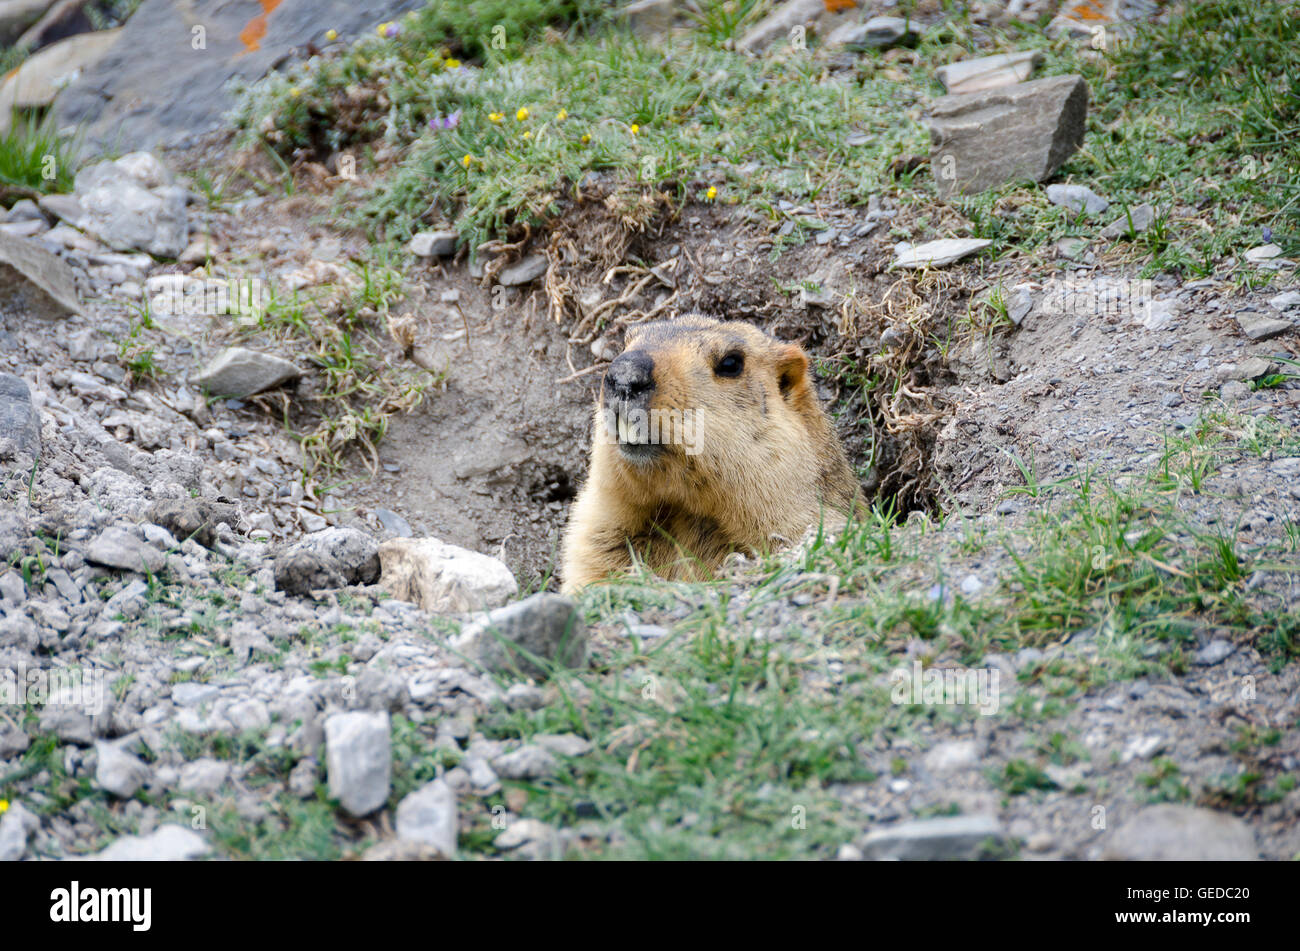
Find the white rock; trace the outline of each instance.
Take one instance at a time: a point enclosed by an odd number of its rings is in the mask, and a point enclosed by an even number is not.
[[[200,835],[179,825],[170,824],[161,826],[148,836],[123,836],[96,855],[88,856],[87,860],[108,861],[183,861],[197,859],[209,854],[210,847]]]
[[[507,566],[497,559],[431,538],[400,538],[383,541],[379,547],[381,570],[379,584],[399,600],[410,601],[427,611],[438,613],[461,613],[498,607],[519,591],[517,582]]]
[[[455,792],[443,780],[434,780],[405,797],[397,807],[395,822],[398,839],[432,845],[446,858],[451,859],[456,855],[458,828],[457,798]]]
[[[1054,204],[1068,208],[1076,213],[1084,211],[1091,215],[1105,211],[1111,203],[1085,186],[1077,185],[1054,184],[1047,187],[1046,192],[1048,200]]]
[[[1280,311],[1292,309],[1300,306],[1300,292],[1294,291],[1288,291],[1270,298],[1268,302],[1272,307]]]
[[[986,239],[941,239],[909,247],[900,251],[891,266],[907,268],[940,267],[944,266],[991,245],[993,241]]]
[[[1042,51],[1027,51],[963,60],[936,69],[935,74],[948,92],[955,94],[971,93],[1013,84],[1027,79],[1043,58]]]
[[[325,729],[328,779],[330,795],[339,801],[344,810],[356,817],[367,815],[382,807],[388,796],[391,778],[391,742],[389,714],[385,712],[352,712],[335,714],[326,719]]]

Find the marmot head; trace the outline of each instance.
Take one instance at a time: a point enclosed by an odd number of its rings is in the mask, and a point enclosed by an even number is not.
[[[809,430],[825,420],[811,387],[808,358],[799,345],[778,341],[748,323],[691,316],[635,326],[628,331],[625,351],[612,362],[603,379],[597,410],[597,443],[623,466],[649,475],[684,466],[698,476],[723,475],[735,467],[750,468],[777,453],[807,451]]]

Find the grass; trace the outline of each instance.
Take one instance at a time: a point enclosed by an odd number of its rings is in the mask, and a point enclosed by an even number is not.
[[[379,466],[376,447],[393,415],[410,411],[421,403],[429,389],[440,384],[443,374],[412,367],[399,369],[390,365],[392,344],[381,339],[386,326],[391,331],[389,305],[399,297],[402,285],[397,270],[379,263],[354,266],[338,280],[287,294],[273,295],[264,308],[237,324],[237,332],[245,338],[272,339],[300,348],[308,346],[307,359],[316,366],[318,384],[308,407],[317,416],[316,426],[300,438],[309,473],[318,474],[341,469],[345,454],[358,450],[373,472]]]
[[[0,134],[0,203],[9,204],[20,198],[35,198],[44,194],[72,191],[74,180],[73,152],[68,142],[60,138],[50,121],[35,122],[19,119],[14,122],[8,130]]]
[[[994,238],[996,250],[1045,248],[1068,236],[1092,237],[1096,226],[1049,204],[1039,186],[1013,184],[956,202],[957,219],[937,205],[928,172],[898,172],[894,161],[929,151],[920,112],[926,97],[942,92],[931,71],[959,56],[1033,48],[1045,53],[1041,76],[1078,72],[1088,81],[1093,105],[1083,148],[1061,169],[1060,179],[1086,182],[1113,203],[1107,221],[1146,201],[1158,209],[1155,224],[1110,249],[1119,259],[1137,262],[1144,277],[1162,271],[1194,275],[1209,273],[1270,233],[1289,250],[1300,240],[1300,52],[1300,18],[1281,4],[1256,5],[1246,0],[1205,0],[1163,25],[1144,26],[1134,41],[1111,42],[1103,55],[1066,41],[1046,39],[1037,23],[978,30],[958,5],[904,57],[865,52],[852,70],[828,72],[825,52],[778,45],[762,58],[739,57],[722,47],[765,8],[752,2],[701,3],[695,30],[655,48],[611,27],[594,4],[521,3],[513,20],[484,3],[470,13],[424,12],[392,40],[373,36],[267,81],[245,100],[239,117],[248,140],[263,138],[284,155],[351,148],[384,137],[404,150],[361,213],[377,238],[398,242],[435,216],[454,221],[470,247],[550,222],[589,172],[612,175],[619,213],[637,225],[655,211],[644,195],[658,189],[676,204],[703,202],[710,187],[722,201],[774,219],[777,200],[860,204],[881,191],[919,210],[918,224],[940,216],[939,233],[969,233]],[[495,22],[507,23],[508,44],[501,50],[481,41]],[[456,127],[431,129],[429,123],[456,115]]]

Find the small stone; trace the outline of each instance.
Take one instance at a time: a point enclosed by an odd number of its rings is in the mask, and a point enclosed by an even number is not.
[[[1054,184],[1047,187],[1046,194],[1049,201],[1053,204],[1067,208],[1077,214],[1083,212],[1093,215],[1105,211],[1111,203],[1085,186],[1077,185]]]
[[[1155,218],[1155,210],[1152,205],[1144,203],[1132,208],[1101,231],[1101,237],[1112,240],[1147,231],[1154,222]]]
[[[99,853],[87,857],[88,860],[103,861],[186,861],[202,858],[210,852],[210,847],[202,837],[189,829],[174,824],[162,825],[148,836],[123,836]]]
[[[1243,311],[1237,313],[1235,317],[1243,333],[1251,340],[1258,341],[1270,339],[1295,328],[1294,324],[1285,319],[1267,317],[1256,312]]]
[[[96,781],[99,786],[118,798],[130,799],[148,779],[150,775],[149,767],[140,760],[126,752],[116,743],[98,742],[95,746],[97,757]]]
[[[10,862],[19,861],[25,853],[29,836],[40,828],[40,820],[20,803],[13,803],[5,813],[0,816],[0,862]]]
[[[379,582],[394,598],[415,603],[424,610],[436,613],[464,613],[501,606],[518,591],[518,585],[511,571],[497,559],[430,538],[400,538],[383,541],[377,548],[381,567]]]
[[[391,778],[391,742],[389,714],[385,712],[355,712],[333,714],[325,720],[327,767],[330,797],[338,800],[344,810],[355,817],[365,816],[382,807],[389,794]]]
[[[534,254],[527,257],[515,264],[502,270],[497,277],[498,283],[504,286],[515,286],[527,284],[546,273],[549,263],[545,255]]]
[[[571,668],[581,668],[586,663],[587,635],[585,624],[574,602],[560,595],[543,592],[494,611],[463,626],[460,633],[450,641],[451,648],[494,673],[505,673],[517,669],[526,676],[546,676],[548,670],[542,665],[548,663]]]
[[[1256,861],[1260,857],[1254,833],[1246,823],[1236,817],[1203,808],[1169,804],[1158,804],[1144,807],[1116,829],[1102,854],[1102,859],[1125,861]]]
[[[32,401],[30,390],[22,379],[9,373],[0,373],[0,441],[10,440],[14,443],[17,452],[38,456],[41,448],[41,429],[39,415]]]
[[[316,590],[341,587],[348,584],[373,584],[380,576],[379,544],[372,538],[356,528],[330,528],[308,535],[276,556],[273,565],[276,588],[290,594],[305,596]]]
[[[528,857],[543,860],[557,860],[562,858],[562,848],[557,831],[547,824],[535,819],[519,819],[510,823],[506,830],[496,837],[493,843],[500,851],[519,851]]]
[[[978,765],[980,758],[979,744],[972,740],[952,740],[938,744],[926,753],[923,760],[925,766],[933,772],[944,773],[970,769]]]
[[[410,537],[413,532],[408,522],[399,515],[385,508],[378,508],[373,511],[376,517],[387,532],[394,537]]]
[[[121,528],[112,527],[107,529],[91,542],[86,551],[86,560],[117,569],[153,574],[160,572],[166,564],[166,559],[162,552],[140,540],[133,534]]]
[[[547,778],[555,773],[558,768],[558,763],[552,753],[540,746],[526,745],[515,751],[496,758],[492,763],[494,770],[501,778],[509,780],[527,780]]]
[[[1234,653],[1236,649],[1235,645],[1223,639],[1214,639],[1196,651],[1194,655],[1195,663],[1201,666],[1213,666],[1221,663]]]
[[[444,858],[453,859],[456,854],[458,830],[457,798],[455,793],[443,780],[434,780],[405,797],[397,807],[395,821],[398,838],[407,841],[421,843],[435,847]]]
[[[1288,291],[1270,298],[1268,302],[1275,309],[1282,311],[1300,307],[1300,292],[1294,291]]]
[[[852,50],[861,51],[869,49],[880,49],[898,45],[910,45],[916,42],[917,35],[908,19],[898,17],[878,16],[861,23],[847,23],[833,30],[828,36],[826,41],[828,46],[840,46]]]
[[[1253,263],[1260,263],[1268,261],[1281,255],[1282,249],[1278,244],[1270,243],[1249,249],[1244,252],[1244,256],[1247,261]]]
[[[446,257],[455,253],[459,235],[457,231],[451,230],[422,232],[413,236],[408,246],[411,253],[418,257],[428,258],[433,257]]]
[[[992,816],[956,816],[903,822],[874,830],[861,841],[861,849],[866,859],[911,861],[922,860],[968,860],[981,858],[987,853],[1000,854],[1008,847],[1008,839],[1000,823]]]
[[[57,319],[80,311],[75,272],[64,260],[42,247],[40,243],[16,237],[0,232],[0,301],[8,300],[9,305],[21,312],[29,311],[41,318]]]
[[[1010,85],[1026,80],[1044,57],[1041,51],[1022,52],[996,55],[963,60],[937,68],[934,73],[950,94],[974,93]]]
[[[941,267],[945,266],[991,245],[993,241],[986,239],[941,239],[909,247],[900,252],[892,263],[894,267],[912,268]]]
[[[301,375],[297,367],[289,360],[240,347],[233,347],[225,350],[210,362],[204,370],[192,378],[191,382],[217,396],[243,398],[280,385]]]

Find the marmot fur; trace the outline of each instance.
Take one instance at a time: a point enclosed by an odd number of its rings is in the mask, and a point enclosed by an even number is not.
[[[806,354],[798,345],[778,341],[748,323],[690,316],[632,327],[623,353],[609,365],[597,397],[590,470],[571,512],[563,546],[561,570],[562,590],[568,593],[631,567],[634,557],[662,577],[685,580],[708,578],[730,551],[768,551],[776,540],[794,541],[818,522],[841,522],[859,504],[861,488],[815,392]]]

